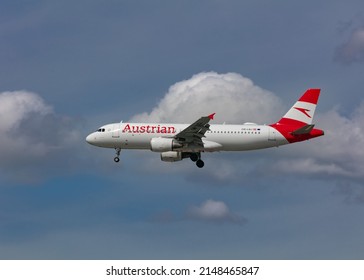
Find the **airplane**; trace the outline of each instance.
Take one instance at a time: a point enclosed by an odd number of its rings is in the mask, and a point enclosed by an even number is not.
[[[144,123],[113,123],[104,125],[86,137],[88,143],[95,146],[115,149],[116,153],[114,161],[118,163],[121,149],[142,149],[160,153],[161,160],[167,162],[174,162],[189,158],[200,168],[204,167],[204,162],[201,158],[201,153],[206,152],[229,151],[242,151],[269,148],[299,142],[324,135],[324,130],[316,129],[312,123],[313,118],[320,94],[320,89],[308,89],[278,122],[268,125],[260,125],[249,122],[240,125],[222,124],[208,124],[214,117],[215,113],[200,118],[192,124]]]

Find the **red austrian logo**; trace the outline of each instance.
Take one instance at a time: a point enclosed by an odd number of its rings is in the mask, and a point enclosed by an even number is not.
[[[138,126],[140,125],[134,125],[126,124],[122,131],[122,132],[127,133],[153,133],[170,134],[174,134],[176,131],[175,127],[173,126],[150,125],[144,125]]]
[[[301,112],[308,117],[311,118],[311,116],[306,112],[310,112],[310,110],[308,109],[297,107],[295,107],[293,108]]]

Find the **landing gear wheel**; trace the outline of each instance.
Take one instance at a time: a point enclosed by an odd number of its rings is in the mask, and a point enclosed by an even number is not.
[[[121,148],[115,148],[116,153],[116,157],[114,158],[114,162],[118,163],[120,161],[119,156],[120,156]]]
[[[199,169],[200,168],[204,167],[204,162],[200,159],[196,161],[196,165]]]
[[[198,154],[196,153],[192,153],[190,156],[191,161],[196,162],[199,158]]]

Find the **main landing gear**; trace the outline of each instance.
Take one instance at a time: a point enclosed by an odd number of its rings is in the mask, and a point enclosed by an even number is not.
[[[121,148],[115,148],[116,152],[116,157],[114,158],[114,162],[118,163],[120,160],[119,155],[120,157]]]
[[[204,167],[204,163],[201,159],[201,153],[199,152],[197,153],[192,153],[190,156],[191,161],[195,162],[197,167],[200,168]]]

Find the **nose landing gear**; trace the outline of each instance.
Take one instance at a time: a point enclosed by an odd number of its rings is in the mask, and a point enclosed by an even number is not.
[[[118,163],[120,160],[119,155],[120,157],[121,148],[115,148],[116,152],[116,157],[114,158],[114,162]]]

